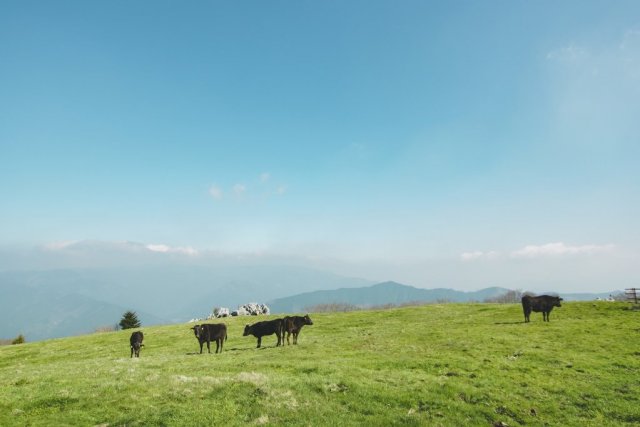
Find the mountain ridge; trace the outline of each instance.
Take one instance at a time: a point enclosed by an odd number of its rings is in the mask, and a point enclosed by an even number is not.
[[[386,281],[369,286],[356,288],[342,288],[331,290],[321,290],[301,293],[287,297],[271,300],[269,305],[273,313],[281,313],[302,312],[315,305],[336,303],[353,305],[362,308],[367,308],[387,304],[399,304],[413,302],[481,302],[487,299],[500,296],[511,290],[503,287],[489,287],[474,291],[461,291],[449,288],[434,288],[430,289],[418,288],[392,281]],[[562,295],[565,300],[570,301],[590,300],[598,298],[606,298],[610,293],[567,293]]]

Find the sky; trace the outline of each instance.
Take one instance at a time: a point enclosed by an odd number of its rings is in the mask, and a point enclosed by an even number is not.
[[[423,287],[441,286],[465,289],[520,283],[525,278],[542,289],[604,291],[637,285],[640,261],[640,119],[640,2],[639,1],[449,1],[255,1],[239,2],[196,1],[184,4],[168,1],[51,2],[7,1],[0,3],[0,256],[0,269],[21,268],[13,260],[34,250],[56,252],[78,242],[135,242],[156,253],[264,257],[374,280],[396,280]]]

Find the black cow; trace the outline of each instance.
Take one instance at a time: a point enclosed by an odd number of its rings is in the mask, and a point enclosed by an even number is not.
[[[540,296],[532,296],[526,295],[521,298],[526,323],[530,321],[530,315],[531,311],[543,313],[543,321],[549,321],[549,315],[553,308],[554,307],[561,307],[561,302],[563,299],[557,296],[542,295]]]
[[[313,325],[313,323],[308,314],[304,316],[288,316],[283,319],[284,326],[283,339],[285,331],[287,334],[287,344],[290,344],[289,338],[292,333],[293,335],[293,344],[297,345],[298,336],[301,330],[304,325]]]
[[[200,354],[202,354],[203,349],[203,345],[206,341],[208,352],[210,354],[210,341],[216,341],[216,349],[215,353],[222,352],[223,346],[223,341],[227,341],[227,326],[223,323],[218,324],[208,324],[196,325],[191,328],[194,332],[195,336],[198,340],[200,345]]]
[[[246,325],[244,331],[243,336],[254,335],[252,336],[257,337],[257,348],[261,348],[261,341],[262,337],[267,335],[271,335],[275,333],[277,337],[277,343],[276,347],[281,345],[284,331],[283,326],[283,319],[273,319],[275,320],[257,322],[252,325]]]
[[[135,353],[135,357],[139,357],[141,347],[145,345],[141,342],[143,342],[144,336],[142,332],[143,331],[136,331],[131,334],[130,338],[131,356],[132,359]]]

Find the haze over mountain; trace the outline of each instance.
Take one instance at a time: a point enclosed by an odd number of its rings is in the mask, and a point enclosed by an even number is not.
[[[413,302],[482,302],[486,299],[499,296],[509,291],[509,289],[498,287],[491,287],[475,291],[460,291],[446,288],[422,289],[390,281],[365,287],[344,289],[323,290],[303,293],[271,301],[270,306],[273,312],[282,313],[303,312],[312,307],[321,304],[342,303],[364,308],[387,304],[399,304]],[[577,300],[592,300],[598,297],[602,298],[607,297],[610,293],[596,294],[561,294],[566,301]]]
[[[505,292],[507,287],[495,287],[467,292],[444,288],[426,289],[345,276],[311,266],[291,257],[275,257],[258,254],[233,256],[210,252],[195,251],[191,248],[171,248],[161,245],[148,245],[132,242],[78,241],[39,247],[12,257],[0,257],[0,338],[9,338],[21,333],[33,340],[91,332],[99,327],[115,325],[125,310],[136,310],[143,324],[182,322],[195,317],[206,317],[215,306],[235,307],[248,302],[272,302],[274,312],[298,312],[309,306],[320,303],[343,302],[361,306],[418,301],[448,300],[453,301],[479,300]]]
[[[23,267],[40,265],[48,268],[49,262],[62,268],[0,271],[0,337],[12,337],[21,332],[32,340],[91,332],[98,327],[116,324],[125,310],[136,310],[144,324],[178,322],[208,315],[215,306],[235,307],[248,302],[264,302],[304,291],[368,285],[373,282],[362,279],[345,277],[328,272],[302,266],[288,265],[282,260],[278,262],[258,256],[228,257],[210,254],[193,257],[184,252],[169,253],[137,243],[127,242],[83,242],[70,243],[54,250],[42,248],[33,256],[23,260]]]

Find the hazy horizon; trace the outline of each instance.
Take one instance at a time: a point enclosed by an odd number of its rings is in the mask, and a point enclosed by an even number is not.
[[[640,2],[629,1],[452,3],[367,1],[341,2],[218,3],[124,2],[12,2],[2,5],[0,26],[0,271],[69,268],[119,267],[157,262],[179,265],[248,262],[301,266],[371,281],[391,280],[422,288],[445,287],[468,291],[493,286],[536,291],[603,292],[635,286],[640,273],[640,167]]]
[[[285,272],[287,267],[312,269],[348,278],[361,279],[372,284],[387,281],[393,281],[420,288],[448,288],[464,291],[474,291],[494,286],[535,292],[602,293],[635,286],[633,275],[624,269],[628,260],[611,248],[570,248],[561,244],[549,245],[546,249],[566,252],[555,256],[548,254],[537,256],[528,253],[543,249],[530,247],[508,254],[491,254],[481,263],[460,259],[407,260],[403,264],[384,259],[347,262],[339,259],[263,253],[226,253],[190,248],[173,248],[163,245],[134,242],[78,241],[52,244],[9,251],[0,247],[0,272],[72,270],[98,270],[109,272],[136,269],[151,271],[155,268],[177,268],[184,269],[204,267],[214,269],[238,269],[256,266],[268,266],[282,268]],[[610,261],[615,261],[621,269],[600,274],[601,265],[594,263],[601,254],[601,250],[605,252]],[[428,272],[427,279],[423,279],[424,271]],[[473,253],[473,258],[482,256]],[[578,251],[570,255],[569,251]]]

